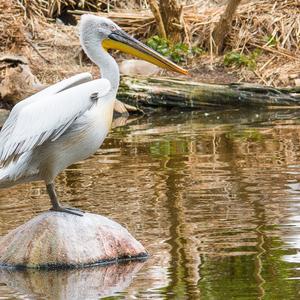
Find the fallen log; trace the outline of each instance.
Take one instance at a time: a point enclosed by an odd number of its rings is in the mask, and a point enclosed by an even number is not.
[[[258,107],[279,106],[300,106],[300,91],[293,89],[278,89],[271,87],[240,83],[228,84],[209,84],[169,78],[151,78],[123,76],[120,85],[117,97],[120,101],[139,108],[152,107],[176,107],[190,109],[219,108],[230,107],[239,107],[254,106]]]

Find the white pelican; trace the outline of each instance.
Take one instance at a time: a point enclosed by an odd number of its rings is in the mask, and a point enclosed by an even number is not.
[[[13,108],[0,133],[0,187],[4,188],[21,183],[40,180],[44,180],[52,205],[51,210],[69,213],[82,216],[82,212],[78,209],[62,206],[59,202],[55,191],[54,182],[56,176],[69,165],[86,158],[95,153],[102,143],[109,131],[112,121],[114,104],[119,84],[119,71],[117,63],[106,50],[111,48],[120,50],[167,69],[187,75],[187,71],[183,69],[127,34],[117,25],[109,19],[90,15],[83,15],[80,24],[80,42],[86,54],[93,62],[99,66],[102,77],[93,81],[90,73],[79,74],[55,84],[20,102]]]

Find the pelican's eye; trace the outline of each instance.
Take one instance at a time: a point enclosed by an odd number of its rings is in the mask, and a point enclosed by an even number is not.
[[[117,28],[112,24],[102,23],[101,26],[101,28],[106,30],[110,32],[112,32],[116,30]]]

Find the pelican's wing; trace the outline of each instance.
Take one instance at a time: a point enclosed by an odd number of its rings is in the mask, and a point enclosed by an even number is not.
[[[63,80],[46,88],[35,94],[23,101],[22,102],[30,100],[30,101],[35,100],[39,100],[35,98],[40,98],[40,96],[51,95],[53,95],[60,92],[68,89],[82,84],[88,82],[92,80],[92,76],[90,73],[86,72],[85,73],[81,73],[73,76],[69,78]]]
[[[9,119],[13,119],[15,115],[17,115],[20,110],[25,106],[36,101],[42,100],[44,96],[54,95],[60,92],[92,80],[92,76],[90,73],[86,72],[87,73],[82,73],[63,80],[46,88],[35,94],[23,100],[16,105],[14,107],[11,112],[9,116]],[[5,128],[5,124],[4,123],[3,129]]]
[[[3,136],[5,131],[8,136],[11,134],[11,126],[16,123],[16,119],[20,110],[31,103],[44,99],[45,96],[54,95],[60,92],[73,87],[84,83],[92,80],[92,75],[87,72],[86,73],[82,73],[63,80],[46,88],[35,94],[23,100],[14,106],[7,120],[3,126],[0,136]]]
[[[42,144],[47,140],[55,140],[69,127],[76,118],[91,108],[93,104],[108,93],[111,87],[110,82],[106,79],[100,79],[92,81],[86,82],[79,85],[62,90],[55,94],[39,93],[40,97],[35,99],[34,101],[30,101],[25,105],[21,102],[15,106],[14,115],[7,119],[0,134],[0,162],[4,162],[13,158]]]

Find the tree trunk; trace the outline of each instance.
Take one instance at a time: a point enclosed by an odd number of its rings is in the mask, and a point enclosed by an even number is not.
[[[156,0],[148,0],[150,8],[153,14],[156,21],[157,26],[158,28],[158,32],[160,36],[166,39],[167,37],[164,24],[162,18],[161,13],[160,15],[160,10]]]
[[[225,85],[201,83],[188,81],[177,80],[169,78],[149,78],[137,77],[133,78],[123,75],[117,97],[119,100],[142,109],[146,107],[175,107],[191,109],[217,108],[222,109],[226,107],[245,107],[253,106],[257,108],[261,107],[274,106],[279,107],[300,106],[300,91],[274,88],[250,84],[229,84]]]
[[[161,16],[163,21],[166,34],[169,40],[174,43],[184,42],[187,38],[185,26],[182,9],[183,9],[182,5],[181,5],[176,1],[178,0],[160,0],[160,4],[159,5]]]
[[[237,8],[241,1],[242,0],[228,0],[228,4],[224,13],[221,17],[220,20],[215,27],[213,31],[212,35],[214,42],[213,46],[213,51],[218,54],[221,54],[224,49],[224,46],[225,40],[229,31],[230,31],[230,27],[232,22],[233,16]]]

